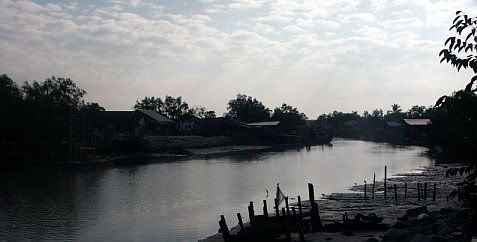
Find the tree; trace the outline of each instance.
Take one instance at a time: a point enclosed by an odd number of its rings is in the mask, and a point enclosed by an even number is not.
[[[21,123],[25,122],[24,116],[22,92],[15,82],[9,77],[6,74],[0,75],[0,142],[10,140],[18,138],[18,133],[21,129]]]
[[[227,108],[232,116],[233,117],[239,120],[249,122],[262,121],[270,119],[270,109],[266,108],[262,103],[253,97],[241,94],[237,94],[236,99],[233,99],[228,102],[228,106]]]
[[[53,76],[40,83],[34,80],[31,84],[29,82],[25,82],[22,87],[25,97],[25,101],[43,105],[54,107],[60,112],[66,113],[78,109],[83,97],[87,92],[77,87],[75,83],[70,78],[56,77]]]
[[[375,118],[381,118],[383,117],[383,113],[382,109],[374,109],[376,110],[372,110],[372,112],[371,116]]]
[[[371,116],[370,115],[368,111],[366,109],[363,113],[363,118],[367,118]]]
[[[105,108],[99,105],[98,103],[94,102],[83,102],[80,106],[80,111],[93,112],[98,112],[105,111]]]
[[[391,106],[391,111],[390,109],[387,113],[389,114],[392,113],[394,114],[403,112],[402,111],[401,106],[395,103],[392,105]]]
[[[154,96],[150,97],[146,96],[145,98],[140,101],[136,100],[136,103],[133,108],[136,110],[140,109],[147,110],[151,110],[156,111],[162,113],[164,109],[164,104],[161,98],[155,98]]]
[[[465,172],[468,174],[465,180],[459,184],[462,192],[458,196],[462,197],[470,208],[468,224],[464,227],[464,231],[471,237],[477,235],[477,231],[474,229],[477,225],[477,187],[475,183],[477,176],[477,161],[475,158],[477,154],[477,97],[476,93],[477,89],[474,85],[477,79],[477,75],[473,76],[464,89],[456,92],[449,96],[446,95],[439,98],[435,105],[436,113],[439,114],[439,119],[433,119],[433,134],[444,136],[447,143],[447,149],[451,152],[461,155],[465,155],[470,158],[470,163],[468,167],[458,168],[452,168],[447,171],[447,175],[455,175],[459,172],[461,175]],[[457,35],[447,39],[445,43],[446,48],[438,54],[442,57],[441,62],[445,61],[449,63],[459,71],[462,67],[464,69],[471,68],[475,75],[477,72],[477,38],[476,33],[477,17],[470,17],[462,13],[462,11],[457,11],[456,16],[449,31],[454,30]],[[458,192],[454,191],[450,196],[455,196]]]
[[[190,109],[189,110],[190,113],[195,116],[202,119],[206,119],[215,118],[215,116],[216,118],[215,111],[207,111],[205,107],[197,106],[199,107],[194,107]]]
[[[272,119],[280,121],[285,127],[293,127],[298,125],[302,125],[304,124],[306,119],[307,119],[306,115],[304,113],[300,113],[297,109],[292,106],[288,105],[284,102],[281,107],[279,107],[275,108],[272,117]]]
[[[399,122],[406,117],[406,114],[402,112],[401,106],[395,103],[392,105],[391,106],[391,110],[388,110],[385,116],[384,115],[385,120],[390,121]]]
[[[442,56],[441,63],[445,60],[448,64],[449,63],[459,71],[462,68],[466,69],[471,68],[477,74],[477,58],[476,54],[477,48],[477,37],[476,33],[477,17],[470,17],[462,13],[462,11],[457,11],[453,24],[449,30],[450,31],[454,29],[457,35],[448,38],[445,43],[446,49],[441,50],[438,56]],[[464,90],[476,92],[476,89],[472,89],[474,83],[477,79],[477,76],[474,76]],[[442,102],[438,102],[439,105]]]
[[[171,96],[166,96],[164,103],[164,113],[170,118],[174,120],[181,118],[181,117],[189,112],[189,107],[187,103],[182,101],[182,97],[180,96],[176,98],[175,98]]]
[[[411,109],[409,109],[406,115],[410,118],[421,118],[425,116],[427,110],[425,106],[414,105]]]
[[[4,74],[0,76],[0,105],[5,108],[8,105],[12,105],[17,103],[21,101],[22,99],[22,94],[21,90],[17,85],[11,78]]]

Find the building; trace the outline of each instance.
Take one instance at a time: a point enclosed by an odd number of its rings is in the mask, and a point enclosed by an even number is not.
[[[419,143],[423,143],[425,140],[427,136],[427,130],[428,128],[432,123],[430,119],[403,119],[404,122],[406,127],[406,136],[412,141]]]
[[[174,133],[174,121],[155,111],[151,110],[136,110],[132,111],[104,111],[97,114],[93,122],[94,128],[94,132],[98,134],[107,136],[114,135],[138,136],[151,135],[170,135]]]

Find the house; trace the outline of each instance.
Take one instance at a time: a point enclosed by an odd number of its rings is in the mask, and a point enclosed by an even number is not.
[[[432,123],[430,119],[403,119],[404,122],[406,127],[406,134],[409,139],[413,141],[421,143],[425,141],[427,129]]]
[[[216,117],[218,118],[204,119],[201,123],[200,134],[204,136],[225,136],[234,138],[235,137],[240,137],[247,136],[252,127],[251,127],[245,123],[239,121],[228,117]]]
[[[101,112],[95,117],[94,124],[95,132],[106,136],[115,135],[123,135],[130,136],[134,135],[138,136],[151,135],[171,135],[174,131],[174,121],[155,111],[151,110],[136,110],[132,111],[105,111]]]

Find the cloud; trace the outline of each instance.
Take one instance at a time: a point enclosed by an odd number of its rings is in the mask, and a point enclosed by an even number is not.
[[[182,4],[172,1],[156,2],[135,0],[114,0],[99,2],[92,7],[80,2],[53,2],[15,1],[5,0],[0,2],[0,68],[20,80],[45,78],[54,74],[71,76],[90,93],[88,97],[114,109],[125,109],[143,95],[182,95],[193,103],[223,111],[225,102],[238,91],[255,93],[272,105],[282,102],[277,93],[285,95],[311,117],[333,108],[346,110],[367,105],[372,102],[356,100],[340,100],[334,107],[322,97],[334,92],[341,92],[340,96],[374,94],[377,100],[390,103],[400,101],[391,99],[402,94],[404,89],[428,84],[432,78],[434,85],[432,92],[408,98],[423,104],[433,101],[434,97],[455,89],[458,85],[448,81],[456,76],[452,69],[438,64],[438,53],[456,9],[476,10],[472,0],[440,1],[421,0],[392,1],[372,0],[368,2],[340,0],[336,1],[297,0],[201,0]],[[204,87],[222,94],[212,99],[196,91]],[[114,95],[110,94],[110,88],[114,89]]]

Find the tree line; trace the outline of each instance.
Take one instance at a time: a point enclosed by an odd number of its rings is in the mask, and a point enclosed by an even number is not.
[[[230,100],[227,104],[228,115],[233,118],[248,123],[252,122],[269,121],[273,120],[280,121],[286,126],[290,126],[303,125],[307,117],[304,113],[299,112],[298,109],[285,103],[280,106],[275,108],[273,112],[260,101],[253,97],[243,94],[237,94],[236,98]],[[206,110],[204,107],[198,107],[190,108],[187,102],[183,101],[181,96],[176,98],[169,96],[167,96],[163,99],[154,96],[150,97],[146,96],[141,100],[137,100],[133,108],[136,109],[145,109],[154,110],[161,113],[174,120],[179,120],[193,116],[200,118],[215,118],[216,116],[215,112]]]

